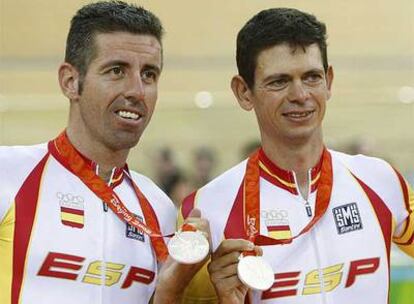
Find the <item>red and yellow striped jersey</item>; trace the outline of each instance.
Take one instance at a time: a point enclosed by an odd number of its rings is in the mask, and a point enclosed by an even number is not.
[[[148,302],[154,291],[157,271],[157,262],[148,236],[123,222],[85,185],[50,154],[46,144],[34,146],[8,147],[0,147],[0,303],[41,303],[78,304],[89,303],[129,303]],[[132,171],[131,176],[149,201],[164,235],[174,233],[176,224],[176,213],[174,205],[164,193],[149,179]],[[123,170],[114,170],[119,173],[113,177],[111,185],[116,193],[133,214],[145,221],[138,201],[129,179],[123,177]]]
[[[414,257],[414,195],[404,178],[387,163],[379,159],[360,155],[352,156],[332,151],[333,183],[331,197],[327,211],[311,231],[294,240],[291,244],[263,246],[264,257],[271,265],[275,274],[274,284],[269,290],[262,292],[254,292],[251,299],[253,303],[302,304],[344,304],[389,303],[390,248],[392,241],[408,254]],[[297,235],[311,220],[315,211],[315,201],[321,164],[309,170],[309,193],[307,201],[303,199],[298,189],[294,172],[285,171],[275,165],[261,152],[259,157],[260,175],[260,234],[276,238],[287,238]],[[180,216],[182,221],[194,207],[201,209],[201,215],[209,220],[214,251],[224,238],[245,238],[243,215],[243,197],[242,184],[246,167],[246,160],[229,170],[184,200]],[[185,303],[217,303],[215,294],[205,266],[193,280],[185,294]]]

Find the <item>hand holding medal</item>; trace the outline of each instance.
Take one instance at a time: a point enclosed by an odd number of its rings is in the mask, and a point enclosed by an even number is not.
[[[168,248],[169,256],[161,268],[158,274],[158,283],[154,297],[154,303],[180,303],[185,289],[194,276],[206,262],[210,252],[210,233],[209,224],[207,220],[201,217],[201,212],[197,209],[193,209],[181,227],[169,241],[167,246]]]
[[[274,273],[271,266],[262,256],[257,254],[257,252],[253,251],[245,251],[239,256],[239,261],[237,265],[237,275],[241,282],[251,289],[258,290],[262,291],[267,290],[273,285],[274,281]]]
[[[262,250],[259,246],[255,246],[252,242],[244,239],[224,239],[217,249],[212,253],[211,262],[208,266],[208,270],[220,303],[244,303],[244,300],[250,287],[238,278],[238,268],[239,262],[249,258],[251,256],[247,256],[239,260],[243,252],[260,257],[262,254]],[[248,266],[247,271],[252,270]],[[242,271],[248,275],[243,268]]]
[[[242,254],[239,259],[239,262],[237,268],[237,273],[239,278],[241,282],[251,289],[263,291],[268,290],[273,285],[274,281],[274,274],[272,268],[268,262],[261,256],[251,255],[246,255]]]
[[[171,257],[176,261],[182,264],[196,264],[204,260],[209,253],[210,249],[208,238],[209,230],[207,221],[200,218],[200,210],[193,210],[190,214],[190,216],[178,231],[177,231],[168,244],[168,251]]]
[[[263,291],[269,289],[273,285],[274,281],[274,274],[271,266],[261,255],[257,255],[256,251],[244,251],[239,258],[239,262],[237,266],[237,273],[240,281],[248,287],[255,290],[259,290]],[[246,232],[250,241],[254,244],[255,237],[258,233],[256,219],[254,218],[247,217],[246,226],[247,227]]]

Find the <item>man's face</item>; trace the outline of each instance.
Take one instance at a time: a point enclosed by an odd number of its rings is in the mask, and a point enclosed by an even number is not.
[[[77,109],[71,113],[76,116],[75,120],[82,124],[84,144],[90,144],[116,151],[128,149],[136,145],[140,137],[151,118],[157,99],[157,87],[162,65],[161,46],[158,40],[154,36],[133,34],[124,32],[115,32],[113,33],[101,33],[96,35],[94,40],[95,56],[90,63],[83,81],[83,90],[78,100],[74,101],[74,105]]]
[[[325,74],[319,47],[315,44],[308,46],[304,51],[302,47],[293,48],[286,44],[274,46],[259,53],[256,66],[254,87],[250,92],[251,101],[257,117],[263,140],[277,141],[285,143],[299,143],[314,138],[321,137],[321,124],[325,113],[326,103],[331,94],[330,90],[333,76],[331,66]]]

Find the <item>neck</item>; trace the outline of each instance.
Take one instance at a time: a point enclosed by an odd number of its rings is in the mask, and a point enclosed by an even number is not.
[[[267,157],[274,163],[279,167],[285,170],[293,171],[297,174],[303,172],[307,173],[309,169],[315,166],[318,162],[322,153],[323,149],[323,145],[316,145],[308,147],[297,148],[293,148],[275,145],[272,143],[263,143],[263,149]]]
[[[99,168],[97,173],[104,181],[109,181],[112,171],[113,167],[122,167],[125,165],[129,150],[114,151],[105,146],[100,142],[93,138],[86,138],[81,136],[77,136],[77,134],[82,134],[82,132],[77,131],[69,126],[66,130],[67,135],[70,141],[75,148],[83,155],[87,158],[98,164]]]
[[[284,145],[274,141],[262,139],[262,147],[267,157],[275,164],[282,169],[295,172],[299,189],[303,197],[306,199],[308,194],[308,184],[309,186],[308,175],[309,169],[315,166],[319,161],[323,151],[324,146],[323,144],[322,137],[319,139],[310,141],[305,144]]]

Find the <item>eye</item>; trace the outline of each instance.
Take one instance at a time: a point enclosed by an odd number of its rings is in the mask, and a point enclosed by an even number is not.
[[[105,72],[111,79],[118,79],[122,78],[125,74],[125,68],[119,65],[115,65],[108,68]]]
[[[114,66],[116,67],[112,67],[110,71],[113,75],[119,76],[123,75],[123,69],[119,66]]]
[[[156,81],[158,76],[158,75],[155,71],[151,70],[144,70],[141,75],[142,78],[144,82],[148,83],[152,83]]]
[[[278,78],[271,81],[267,84],[267,86],[273,89],[280,90],[284,88],[288,85],[288,81],[290,81],[286,78]]]
[[[313,84],[318,83],[323,79],[322,75],[317,73],[309,73],[311,74],[307,74],[304,79],[305,82]]]

